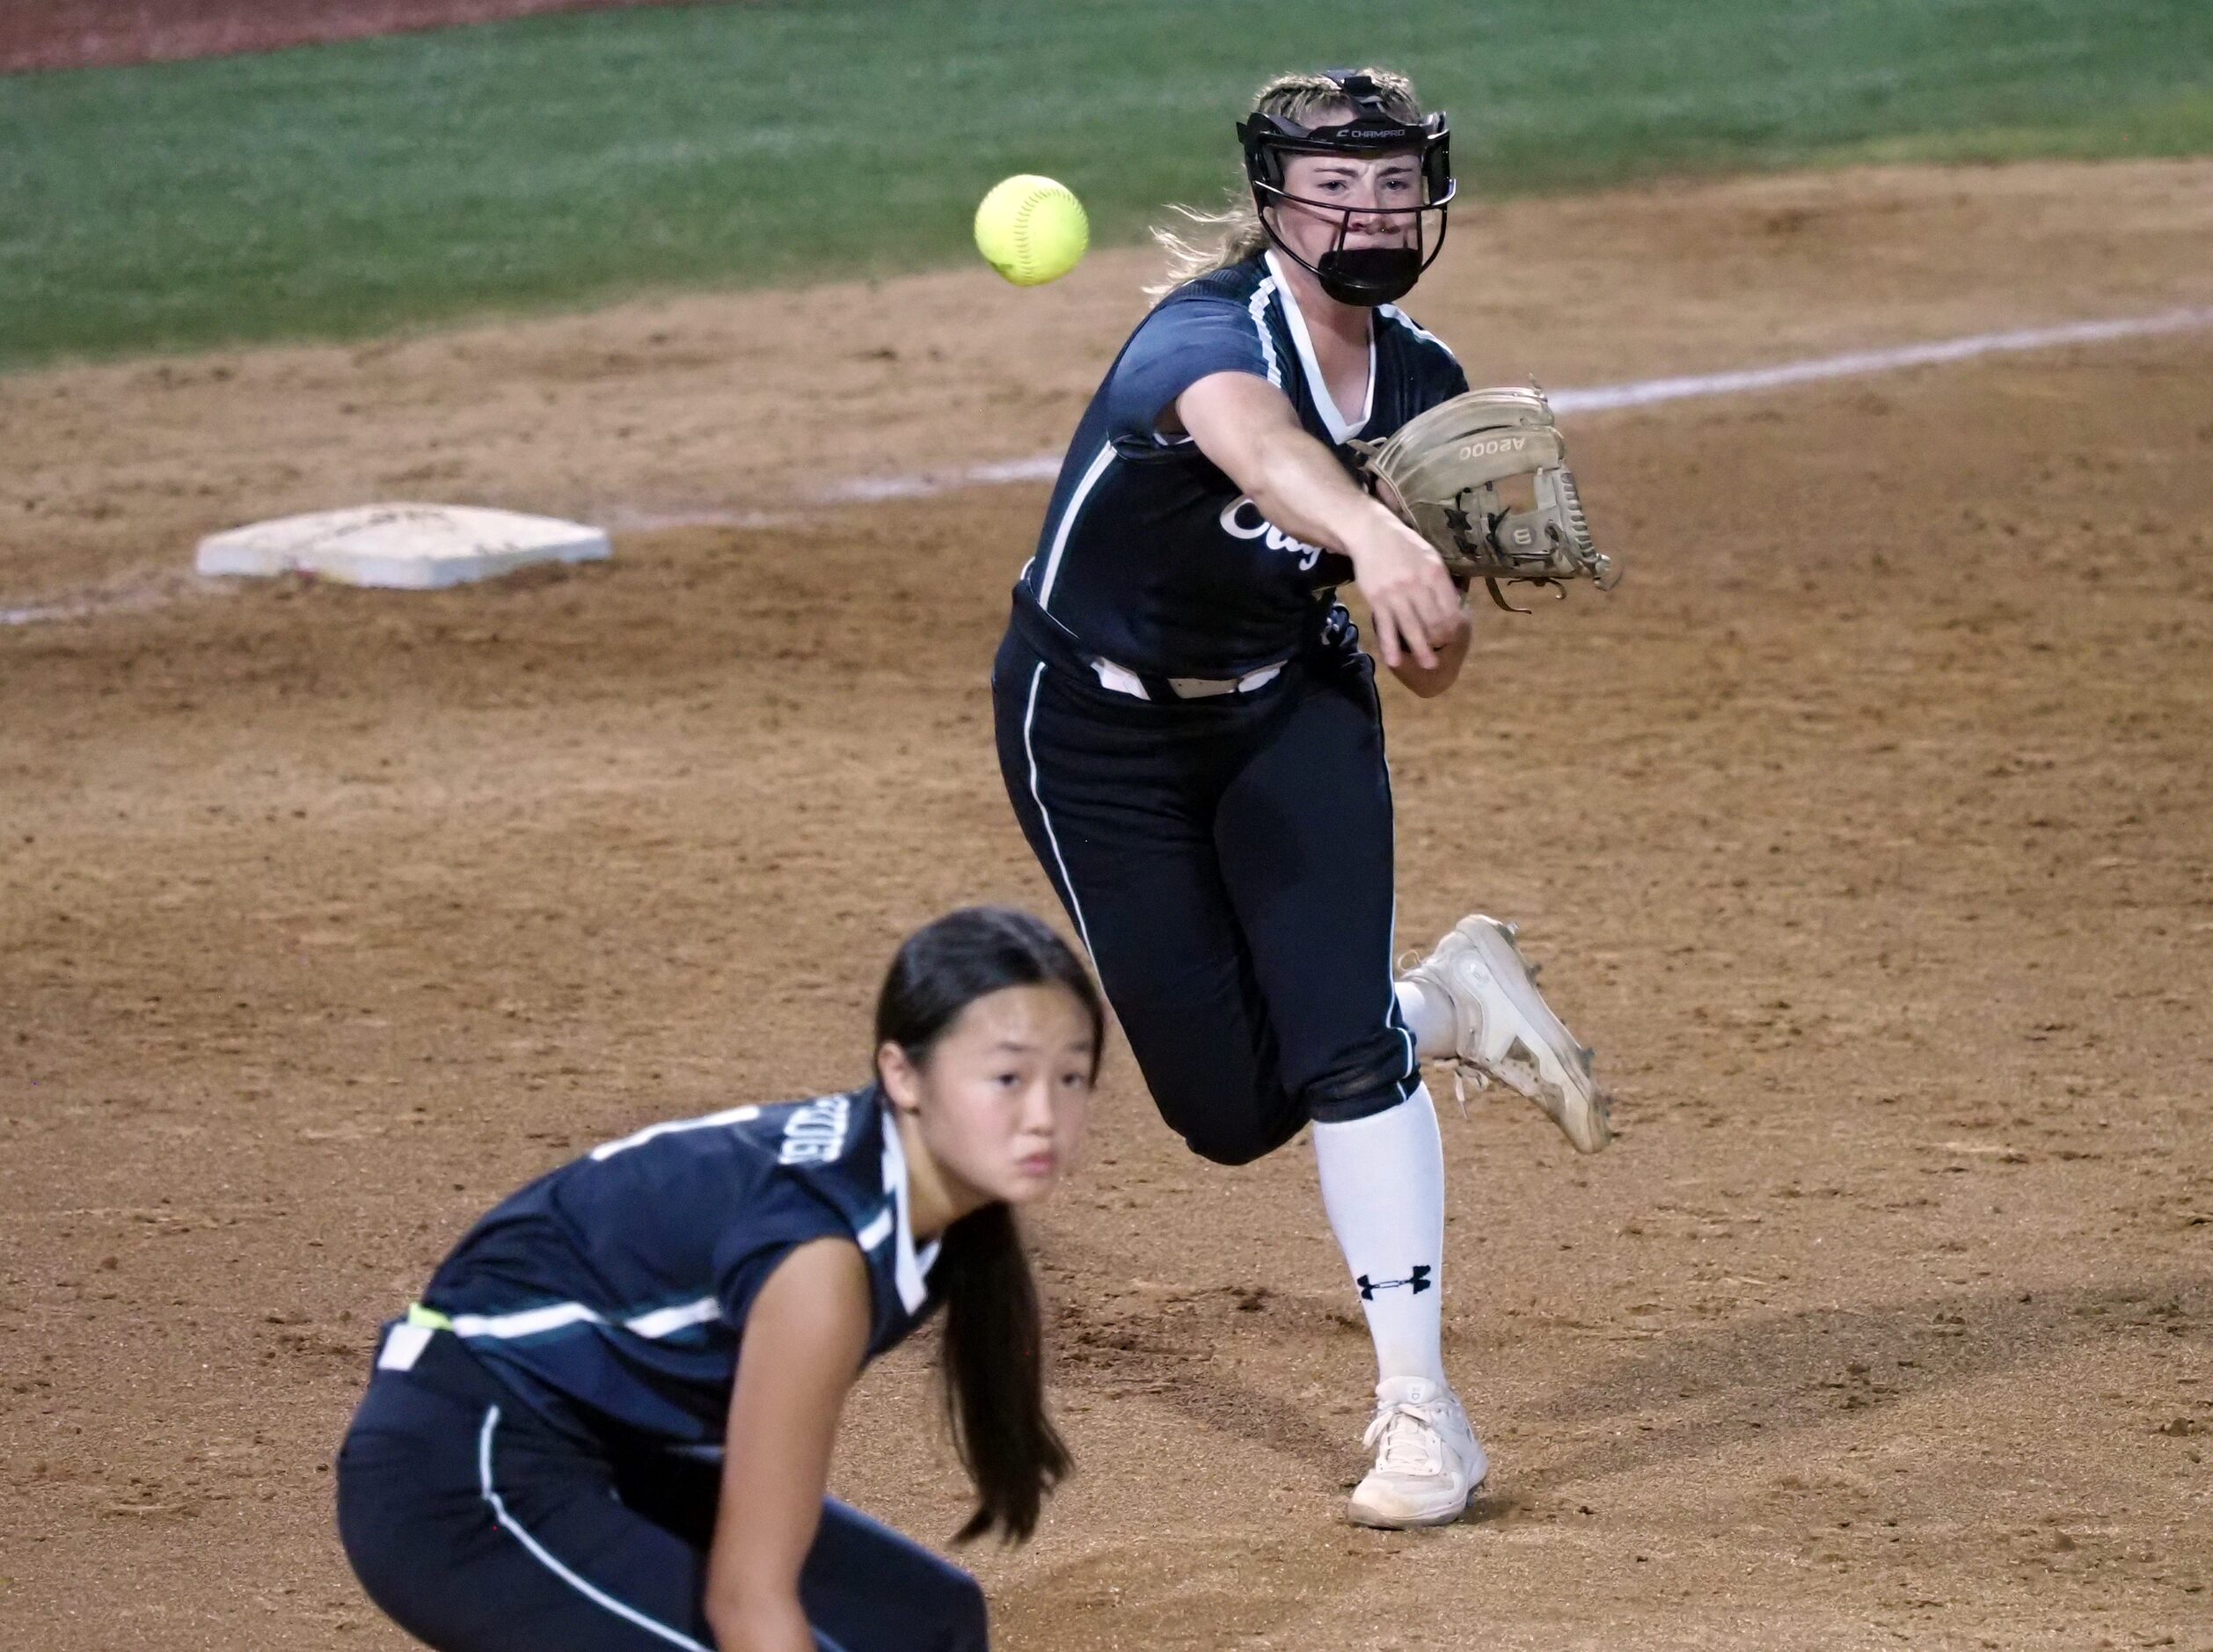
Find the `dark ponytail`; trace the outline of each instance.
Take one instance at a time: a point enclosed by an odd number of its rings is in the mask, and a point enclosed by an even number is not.
[[[979,1507],[955,1539],[963,1542],[997,1529],[1010,1541],[1025,1540],[1035,1528],[1044,1495],[1070,1471],[1070,1453],[1045,1410],[1041,1309],[1018,1225],[1008,1206],[994,1202],[956,1221],[946,1231],[932,1273],[946,1305],[941,1357],[948,1420],[958,1452],[976,1488]],[[1104,1038],[1104,1005],[1087,970],[1064,942],[1038,918],[1011,909],[978,907],[950,913],[911,936],[895,957],[879,996],[876,1044],[896,1043],[917,1066],[970,1003],[1012,986],[1059,984],[1075,996],[1092,1020],[1094,1078]]]
[[[947,1414],[958,1451],[976,1488],[979,1507],[954,1537],[965,1543],[997,1528],[1007,1541],[1026,1540],[1037,1524],[1043,1498],[1070,1470],[1072,1459],[1044,1407],[1041,1312],[1030,1268],[1012,1210],[1002,1202],[973,1212],[948,1227],[933,1271],[939,1273],[947,1308],[940,1350]]]

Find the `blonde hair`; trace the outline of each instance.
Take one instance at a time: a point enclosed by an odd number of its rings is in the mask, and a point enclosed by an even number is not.
[[[1176,226],[1156,225],[1150,233],[1167,255],[1164,279],[1143,288],[1146,296],[1156,302],[1191,281],[1238,264],[1265,249],[1269,241],[1248,184],[1242,180],[1227,193],[1223,206],[1214,212],[1176,202],[1167,209],[1182,222]],[[1311,72],[1281,75],[1267,82],[1255,95],[1252,109],[1311,128],[1322,115],[1351,108],[1336,81]],[[1424,118],[1411,78],[1395,71],[1372,66],[1360,71],[1376,83],[1384,108],[1395,119],[1413,125]]]

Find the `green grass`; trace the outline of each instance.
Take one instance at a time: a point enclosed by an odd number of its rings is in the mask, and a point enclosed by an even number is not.
[[[2201,91],[2087,115],[2078,123],[2061,128],[2025,124],[1998,124],[1873,138],[1835,150],[1832,158],[1847,162],[1890,163],[1904,162],[1993,163],[2041,157],[2090,159],[2213,153],[2213,91]]]
[[[1216,198],[1232,172],[1230,124],[1252,87],[1276,67],[1372,58],[1407,66],[1455,119],[1461,173],[1487,194],[1577,188],[1667,172],[1768,167],[1835,158],[1975,158],[2197,153],[2213,147],[2213,12],[2204,0],[1028,0],[1028,4],[817,2],[573,16],[213,62],[0,78],[0,365],[239,340],[362,335],[471,312],[578,305],[630,291],[877,274],[967,258],[972,203],[995,179],[1020,169],[1057,175],[1085,198],[1100,242],[1133,238],[1163,201]]]

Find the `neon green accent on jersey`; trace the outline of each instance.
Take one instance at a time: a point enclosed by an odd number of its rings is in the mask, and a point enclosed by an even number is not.
[[[437,1330],[452,1330],[453,1320],[445,1314],[427,1308],[419,1303],[410,1303],[405,1319],[409,1325]]]

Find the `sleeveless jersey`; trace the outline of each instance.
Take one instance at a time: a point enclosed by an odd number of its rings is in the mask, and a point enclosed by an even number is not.
[[[1125,344],[1084,415],[1060,472],[1034,556],[1021,577],[1027,596],[1090,652],[1140,673],[1221,678],[1240,676],[1296,654],[1353,571],[1344,556],[1295,539],[1265,520],[1249,498],[1187,437],[1160,435],[1156,421],[1192,384],[1223,370],[1253,373],[1284,391],[1306,429],[1353,469],[1349,438],[1385,438],[1413,416],[1468,388],[1466,377],[1449,348],[1391,305],[1373,311],[1367,406],[1337,409],[1317,363],[1306,324],[1272,251],[1187,284],[1161,300]]]
[[[904,1339],[935,1305],[927,1278],[938,1246],[917,1247],[909,1224],[905,1161],[887,1101],[873,1085],[851,1093],[657,1124],[599,1147],[515,1194],[479,1220],[437,1269],[421,1299],[484,1363],[554,1422],[677,1448],[714,1445],[722,1439],[745,1319],[756,1295],[781,1259],[796,1246],[829,1235],[852,1239],[866,1259],[872,1296],[871,1360]]]

